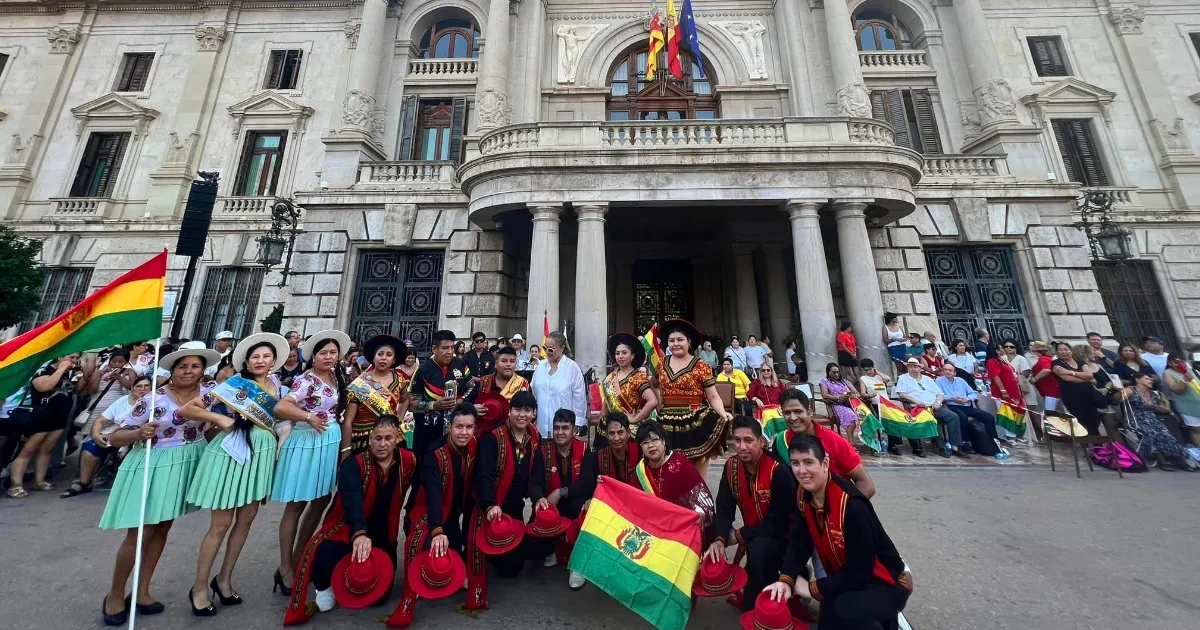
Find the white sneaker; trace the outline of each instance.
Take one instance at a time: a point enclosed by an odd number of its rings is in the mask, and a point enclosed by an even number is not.
[[[320,612],[327,612],[331,610],[335,607],[335,600],[332,588],[323,591],[318,589],[316,592],[315,601]]]
[[[552,554],[545,558],[543,565],[544,568],[550,568],[556,566],[558,563],[556,554]]]
[[[585,584],[586,580],[584,576],[574,571],[570,571],[568,585],[573,590],[581,589]]]

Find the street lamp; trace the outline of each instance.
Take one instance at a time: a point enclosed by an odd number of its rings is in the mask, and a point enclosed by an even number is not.
[[[268,270],[283,263],[279,287],[283,287],[289,274],[292,251],[298,228],[298,222],[301,210],[292,201],[285,199],[277,199],[272,207],[272,225],[269,231],[256,239],[259,246],[256,259],[259,264]]]
[[[1092,258],[1096,260],[1121,261],[1133,258],[1131,247],[1131,232],[1117,224],[1111,219],[1112,197],[1103,191],[1093,191],[1086,194],[1079,202],[1080,221],[1074,224],[1086,234],[1092,254]]]

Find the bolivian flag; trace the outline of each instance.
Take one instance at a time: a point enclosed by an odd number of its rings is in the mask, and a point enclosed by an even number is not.
[[[701,536],[696,513],[648,494],[612,478],[605,478],[596,488],[569,562],[569,567],[645,619],[658,630],[682,630],[687,624],[691,609],[692,584],[700,564]]]
[[[918,439],[936,437],[938,433],[938,425],[936,419],[928,409],[923,407],[914,407],[911,415],[896,403],[886,398],[879,398],[880,416],[886,433],[892,436]]]
[[[855,398],[851,398],[850,405],[859,418],[859,425],[862,441],[870,448],[877,453],[881,452],[886,449],[886,437],[881,436],[885,431],[882,423],[867,403]]]
[[[108,346],[158,338],[161,334],[167,255],[166,251],[127,273],[74,306],[57,318],[0,346],[0,394],[7,395],[25,385],[40,367],[48,361],[69,354]]]
[[[1025,410],[1000,400],[997,412],[996,419],[997,425],[1013,433],[1018,437],[1023,437],[1025,433],[1027,424]]]
[[[658,328],[656,322],[650,328],[640,339],[646,352],[649,364],[649,368],[653,374],[657,374],[661,372],[664,359],[664,353],[661,347],[658,337]],[[698,350],[693,349],[694,352]]]
[[[762,425],[764,436],[768,443],[772,441],[777,434],[784,431],[788,428],[780,406],[776,404],[772,404],[759,408],[755,407],[755,415]]]

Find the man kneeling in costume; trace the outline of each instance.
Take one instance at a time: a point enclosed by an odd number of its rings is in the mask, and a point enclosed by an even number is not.
[[[526,531],[527,535],[542,539],[545,544],[530,543],[533,556],[545,555],[544,567],[552,567],[559,563],[566,564],[571,548],[566,539],[566,530],[555,536],[559,528],[551,527],[539,532],[543,519],[537,518],[540,513],[553,508],[563,521],[564,529],[578,528],[577,520],[591,498],[594,491],[597,477],[595,455],[588,450],[586,442],[576,437],[576,415],[571,409],[558,409],[553,418],[552,441],[543,442],[536,452],[531,480],[530,497],[537,499],[533,521]],[[586,583],[582,575],[571,570],[568,585],[573,589],[581,588]],[[548,526],[550,519],[544,519]]]

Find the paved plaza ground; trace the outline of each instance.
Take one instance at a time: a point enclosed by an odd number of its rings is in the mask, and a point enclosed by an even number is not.
[[[1002,466],[983,461],[896,458],[868,464],[880,490],[874,503],[885,525],[914,573],[915,591],[906,614],[916,630],[1126,628],[1193,629],[1200,618],[1200,582],[1194,578],[1200,541],[1200,474],[1152,472],[1118,478],[1104,469],[1076,478],[1072,468],[1052,473],[1037,450]],[[40,492],[25,500],[0,500],[0,629],[40,627],[69,630],[101,628],[99,609],[121,534],[96,529],[106,495],[98,492],[66,501]],[[279,627],[285,599],[269,592],[276,561],[276,525],[281,507],[271,504],[261,513],[235,575],[235,585],[247,602],[237,608],[223,608],[216,619],[195,619],[189,614],[186,592],[192,582],[197,546],[209,519],[201,512],[178,521],[155,578],[154,595],[169,606],[165,614],[139,620],[138,628],[233,628],[253,630]],[[592,586],[570,593],[564,568],[544,569],[532,563],[517,581],[492,580],[491,610],[474,619],[455,613],[460,598],[420,603],[414,628],[572,628],[637,630],[650,627]],[[736,612],[719,599],[699,603],[689,628],[700,630],[737,629]],[[391,607],[337,612],[317,616],[315,628],[385,627],[373,620],[390,612]]]

